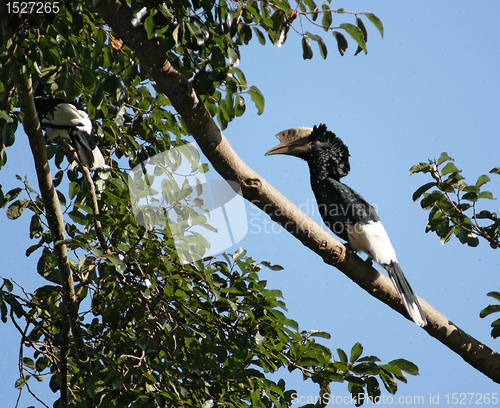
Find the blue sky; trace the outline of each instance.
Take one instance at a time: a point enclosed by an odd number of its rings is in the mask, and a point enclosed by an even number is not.
[[[445,150],[470,183],[500,164],[499,122],[500,58],[498,19],[500,3],[486,0],[476,7],[465,1],[374,2],[366,1],[345,1],[331,6],[353,11],[374,12],[385,24],[384,40],[368,21],[368,55],[352,56],[356,48],[352,42],[344,57],[340,57],[331,34],[321,33],[329,47],[329,57],[323,60],[313,42],[314,59],[303,61],[299,36],[291,31],[284,47],[262,46],[255,40],[249,47],[242,47],[241,69],[245,72],[248,82],[259,87],[267,99],[264,113],[259,116],[248,97],[246,114],[232,122],[224,133],[244,161],[322,225],[316,210],[306,163],[288,156],[264,157],[264,153],[278,142],[274,135],[283,129],[324,123],[348,145],[351,155],[351,173],[343,180],[376,207],[394,246],[400,263],[415,292],[464,330],[492,348],[500,349],[500,340],[491,340],[489,325],[493,318],[479,319],[479,311],[489,303],[487,292],[500,289],[500,267],[497,253],[483,241],[478,248],[467,248],[453,239],[443,247],[435,235],[425,233],[427,214],[410,197],[417,188],[431,179],[425,175],[408,175],[408,169],[415,163],[439,156]],[[333,350],[340,347],[347,351],[357,342],[363,343],[365,354],[375,354],[385,362],[399,357],[411,360],[420,367],[420,377],[409,377],[408,384],[400,384],[397,397],[424,397],[427,406],[430,396],[439,396],[440,404],[445,406],[452,393],[498,393],[498,386],[422,330],[367,294],[337,270],[329,266],[249,203],[249,234],[228,252],[242,246],[257,261],[267,260],[284,266],[284,271],[274,272],[263,269],[261,278],[269,280],[268,287],[282,289],[290,318],[298,321],[303,330],[320,329],[330,333],[333,339],[322,342]],[[30,291],[42,283],[35,271],[36,256],[26,259],[24,250],[31,245],[28,232],[29,216],[13,222],[0,213],[0,244],[2,248],[2,276],[14,279]],[[0,329],[0,383],[5,406],[14,406],[18,393],[13,389],[19,340],[9,325],[1,324]],[[25,135],[20,131],[14,147],[8,150],[9,164],[0,172],[0,182],[5,190],[18,185],[13,176],[27,174],[32,184],[36,184]],[[299,396],[315,396],[318,390],[314,384],[304,383],[299,372],[283,373],[289,387],[297,389]],[[500,198],[499,176],[491,175],[492,181],[485,188]],[[332,394],[348,396],[345,384],[332,384]],[[484,206],[492,211],[500,208],[498,201],[485,202]],[[27,396],[23,396],[23,405],[42,406]],[[349,15],[333,16],[339,23],[349,21]]]

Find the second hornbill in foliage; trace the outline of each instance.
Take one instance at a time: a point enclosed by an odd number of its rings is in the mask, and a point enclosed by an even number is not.
[[[46,131],[48,141],[52,142],[55,138],[60,137],[71,144],[76,151],[82,164],[90,170],[105,169],[110,168],[106,164],[105,160],[100,150],[96,145],[92,137],[92,123],[87,113],[82,110],[78,110],[75,106],[60,99],[45,95],[35,96],[35,104],[37,112],[39,116],[42,128]]]
[[[369,259],[373,259],[387,271],[393,283],[397,290],[408,313],[415,323],[422,327],[428,322],[411,287],[403,273],[397,261],[396,255],[388,236],[374,208],[359,194],[348,186],[340,182],[340,179],[348,174],[350,170],[348,147],[334,133],[327,130],[323,124],[313,128],[294,128],[278,133],[277,136],[281,143],[267,152],[266,155],[281,154],[292,155],[303,159],[309,164],[311,185],[316,198],[320,213],[325,224],[338,236],[348,242],[353,250],[359,250],[367,253]]]

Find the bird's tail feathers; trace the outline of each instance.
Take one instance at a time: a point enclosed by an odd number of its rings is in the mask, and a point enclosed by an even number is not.
[[[418,326],[423,327],[427,324],[426,318],[417,299],[415,294],[397,262],[390,262],[392,263],[382,265],[387,271],[393,283],[396,288],[405,307],[409,315]]]
[[[96,145],[94,141],[91,136],[82,131],[76,131],[71,133],[72,138],[80,159],[83,165],[91,170],[102,169],[109,169],[109,167],[106,163],[104,158],[100,150]]]
[[[83,166],[87,167],[91,171],[94,167],[94,156],[92,150],[89,150],[88,147],[77,141],[75,143],[78,155],[79,158]]]

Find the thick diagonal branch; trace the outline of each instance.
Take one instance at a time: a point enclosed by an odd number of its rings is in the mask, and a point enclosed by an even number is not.
[[[273,220],[280,224],[305,245],[322,257],[325,262],[334,266],[372,295],[407,317],[397,294],[389,278],[380,274],[355,255],[348,253],[341,243],[315,223],[241,160],[224,137],[187,79],[173,67],[169,60],[167,53],[154,38],[148,39],[144,27],[132,25],[132,12],[129,7],[112,0],[100,0],[95,9],[123,42],[132,50],[162,92],[168,97],[174,107],[184,120],[189,130],[217,172],[227,180],[239,182],[245,198],[270,215]],[[494,381],[500,384],[500,355],[460,329],[434,308],[424,301],[420,300],[428,321],[426,331],[460,356],[471,365]]]

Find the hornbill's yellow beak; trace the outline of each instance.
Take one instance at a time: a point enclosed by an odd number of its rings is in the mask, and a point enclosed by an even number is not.
[[[279,133],[275,136],[282,142],[265,153],[265,155],[283,154],[295,156],[300,156],[310,150],[310,142],[309,137],[313,130],[312,128],[302,127],[285,130]]]

